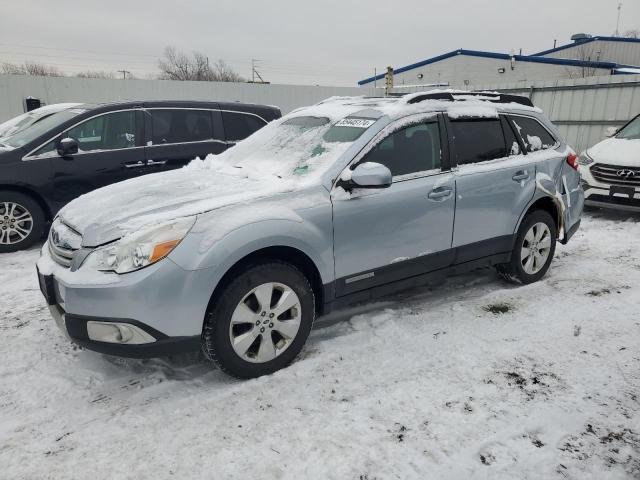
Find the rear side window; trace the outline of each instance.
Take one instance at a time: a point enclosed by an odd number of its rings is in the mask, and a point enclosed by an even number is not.
[[[161,144],[184,143],[209,140],[213,138],[213,129],[211,112],[207,110],[199,110],[159,109],[150,111],[152,119],[152,138],[153,144]]]
[[[515,128],[522,140],[525,148],[528,152],[532,152],[553,147],[556,143],[556,141],[550,133],[536,120],[531,118],[516,116],[511,116],[510,118]]]
[[[511,144],[507,150],[505,138],[500,120],[496,119],[475,119],[473,120],[457,120],[451,121],[452,136],[456,154],[457,162],[460,165],[481,162],[506,157],[511,150]]]
[[[441,150],[438,123],[421,123],[397,131],[391,134],[373,148],[364,158],[361,162],[373,162],[382,164],[389,168],[394,177],[441,168]]]
[[[222,116],[227,140],[232,141],[239,141],[249,136],[264,126],[266,122],[257,116],[244,113],[234,112],[226,112],[222,111]]]

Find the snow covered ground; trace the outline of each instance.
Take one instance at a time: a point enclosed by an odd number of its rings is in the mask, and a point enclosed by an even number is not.
[[[568,246],[559,246],[549,275],[537,284],[516,288],[501,282],[491,269],[449,279],[445,285],[398,296],[377,305],[318,321],[303,355],[288,369],[250,382],[232,380],[195,355],[161,360],[123,360],[83,351],[69,343],[56,328],[39,293],[34,268],[39,250],[0,255],[0,479],[214,478],[459,479],[477,478],[580,479],[640,478],[640,218],[594,212],[583,219],[583,227]]]

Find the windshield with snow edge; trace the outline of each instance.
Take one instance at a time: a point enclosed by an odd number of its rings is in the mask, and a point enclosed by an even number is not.
[[[640,116],[637,117],[617,134],[616,137],[622,139],[640,139]]]
[[[251,172],[251,177],[255,174],[272,175],[282,178],[294,178],[298,176],[308,176],[322,173],[364,133],[364,131],[376,121],[369,119],[348,117],[333,123],[328,117],[316,116],[299,116],[271,123],[231,149],[218,156],[218,160],[225,164]]]
[[[19,148],[35,140],[56,127],[80,114],[84,110],[68,109],[51,115],[13,134],[9,137],[2,140],[2,143],[15,148]]]

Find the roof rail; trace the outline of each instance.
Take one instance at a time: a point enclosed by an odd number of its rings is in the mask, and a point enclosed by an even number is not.
[[[530,99],[526,97],[517,95],[502,94],[494,92],[480,92],[441,92],[427,93],[410,98],[407,103],[412,104],[427,100],[440,100],[449,101],[464,100],[464,97],[476,97],[476,99],[495,103],[515,103],[530,107],[534,106]]]

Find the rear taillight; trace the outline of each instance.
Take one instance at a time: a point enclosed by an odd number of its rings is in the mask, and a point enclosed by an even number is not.
[[[571,153],[567,156],[566,160],[569,165],[575,170],[577,171],[578,169],[578,157],[575,153]]]

